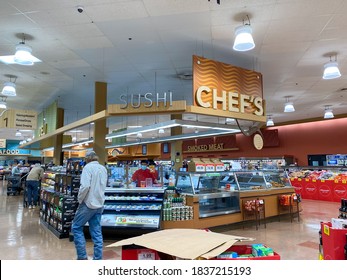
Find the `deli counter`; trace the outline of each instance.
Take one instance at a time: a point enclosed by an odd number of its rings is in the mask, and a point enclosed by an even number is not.
[[[257,199],[263,201],[266,209],[266,217],[277,216],[281,214],[279,207],[279,196],[296,194],[287,173],[285,170],[247,170],[243,171],[211,172],[177,172],[175,187],[177,193],[187,195],[187,204],[193,208],[193,219],[180,221],[163,221],[162,227],[165,229],[170,228],[208,228],[210,227],[243,222],[244,219],[243,210],[244,201]]]

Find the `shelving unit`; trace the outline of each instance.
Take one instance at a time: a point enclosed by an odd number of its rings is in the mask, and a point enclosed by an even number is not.
[[[50,172],[45,174],[40,195],[41,202],[40,217],[41,224],[48,228],[53,234],[59,238],[68,238],[71,230],[71,225],[78,205],[77,198],[79,183],[79,175],[68,175]]]

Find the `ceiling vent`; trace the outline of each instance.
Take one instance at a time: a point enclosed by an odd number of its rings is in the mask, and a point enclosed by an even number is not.
[[[193,79],[193,75],[190,73],[182,73],[184,74],[179,74],[177,75],[179,79],[184,80],[191,80]]]

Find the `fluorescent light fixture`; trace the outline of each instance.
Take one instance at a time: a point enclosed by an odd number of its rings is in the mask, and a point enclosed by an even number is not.
[[[250,20],[248,15],[246,15],[247,23],[245,23],[245,19],[243,19],[243,25],[236,28],[235,29],[235,39],[234,43],[233,48],[236,51],[248,51],[254,48],[255,44],[252,35],[252,29],[250,25]]]
[[[7,109],[7,105],[5,101],[0,101],[0,109]]]
[[[84,131],[82,130],[71,130],[67,132],[71,133],[81,133]]]
[[[108,134],[105,139],[117,138],[132,135],[136,135],[139,133],[144,133],[161,129],[165,129],[179,126],[183,127],[207,129],[226,131],[234,131],[235,127],[229,125],[221,124],[213,124],[205,122],[200,122],[184,120],[171,120],[166,122],[154,124],[138,128],[125,130]],[[137,137],[140,138],[142,137]]]
[[[93,142],[93,140],[88,140],[84,141],[80,141],[72,143],[65,144],[61,147],[63,148],[66,148],[76,146],[80,146],[88,144]]]
[[[165,132],[166,131],[162,128],[161,127],[158,131],[159,134],[164,134]]]
[[[16,85],[12,82],[5,82],[1,94],[7,96],[16,96]]]
[[[324,65],[324,68],[323,79],[333,79],[341,77],[341,74],[338,67],[338,63],[336,62],[329,62]]]
[[[106,149],[120,147],[124,147],[133,146],[141,144],[157,143],[174,141],[188,139],[194,139],[204,137],[220,135],[229,134],[233,134],[238,133],[241,131],[239,129],[235,129],[231,130],[232,129],[224,131],[219,131],[217,132],[214,130],[205,131],[197,133],[184,134],[171,136],[161,138],[151,139],[153,138],[145,139],[141,140],[141,142],[136,141],[132,142],[128,142],[121,144],[106,146]]]

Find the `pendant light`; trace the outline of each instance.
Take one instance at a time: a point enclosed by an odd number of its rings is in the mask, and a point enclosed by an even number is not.
[[[334,115],[330,106],[328,105],[326,106],[325,107],[324,119],[327,119],[334,118]]]
[[[274,126],[274,122],[272,116],[270,115],[269,114],[266,125],[269,126]]]
[[[4,86],[2,90],[1,94],[5,96],[16,96],[16,87],[15,83],[17,78],[17,76],[6,74],[5,76],[10,78],[10,81],[4,83]],[[13,78],[13,82],[12,80]]]
[[[245,20],[243,20],[243,25],[236,27],[235,32],[235,39],[234,43],[233,48],[236,51],[247,51],[252,50],[255,46],[255,44],[252,35],[252,29],[250,25],[250,20],[248,15],[246,16],[249,23],[245,23]]]
[[[6,101],[1,100],[0,103],[0,109],[7,109],[7,105]]]
[[[293,104],[294,103],[289,101],[289,96],[285,97],[286,99],[285,107],[284,108],[284,112],[294,112],[295,110],[295,109]]]
[[[331,56],[330,57],[330,62],[326,63],[324,66],[323,80],[324,79],[335,79],[341,77],[341,75],[340,71],[338,67],[337,59],[337,55],[335,55],[335,61],[332,61]]]

